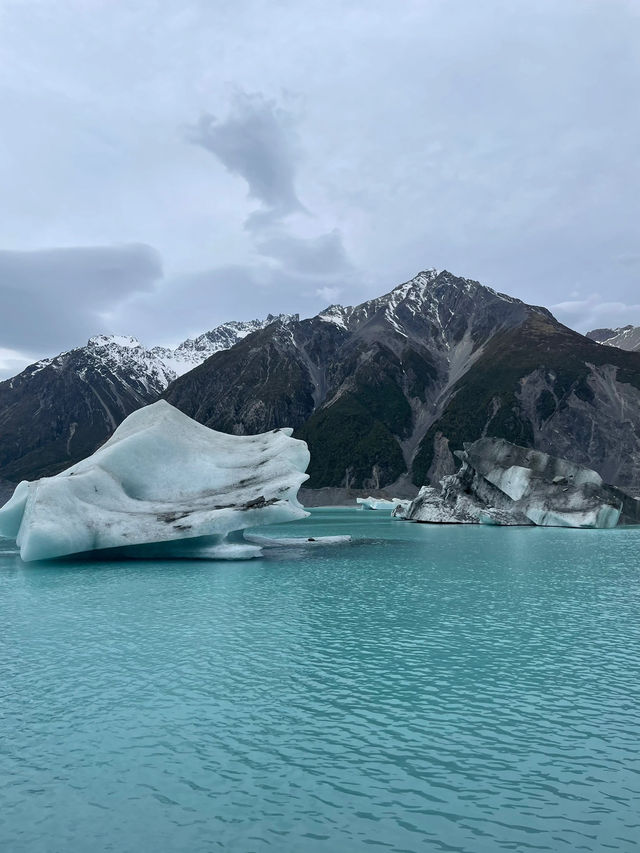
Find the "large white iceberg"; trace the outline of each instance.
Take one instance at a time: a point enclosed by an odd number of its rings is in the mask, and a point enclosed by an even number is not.
[[[241,538],[243,529],[298,519],[309,516],[297,500],[298,487],[306,480],[309,452],[305,442],[291,438],[290,428],[252,436],[236,436],[216,432],[191,419],[163,400],[132,413],[96,453],[56,476],[19,484],[9,502],[0,510],[0,535],[16,539],[23,561],[47,559],[78,553],[118,548],[117,555],[133,556],[210,557],[239,558],[260,555],[260,547]]]

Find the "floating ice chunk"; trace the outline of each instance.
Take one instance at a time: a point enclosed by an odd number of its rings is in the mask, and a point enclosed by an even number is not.
[[[535,524],[539,526],[572,527],[581,528],[594,528],[603,529],[615,527],[618,523],[621,513],[621,505],[617,507],[607,504],[603,504],[600,506],[587,509],[580,509],[572,510],[568,507],[564,510],[550,509],[543,505],[539,506],[531,505],[526,510],[527,517]]]
[[[398,506],[402,506],[409,507],[410,501],[396,498],[388,499],[380,499],[370,496],[366,498],[356,498],[356,503],[364,509],[371,510],[385,510],[392,511]]]
[[[517,446],[501,439],[483,438],[464,446],[466,450],[455,452],[463,464],[457,473],[443,478],[438,487],[424,487],[402,517],[408,520],[441,523],[473,523],[507,525],[528,525],[588,528],[611,528],[620,523],[632,524],[640,522],[640,505],[621,490],[604,484],[597,472],[566,460],[553,457],[543,452]]]
[[[466,488],[468,484],[461,482],[469,471],[464,471],[457,475],[449,475],[442,480],[439,488],[424,486],[408,508],[394,511],[394,516],[408,520],[439,524],[529,525],[533,523],[516,509],[511,499],[505,498],[510,508],[504,509],[504,502],[497,496],[491,495],[492,500],[487,500],[487,495],[479,496],[474,490]]]
[[[0,534],[16,540],[23,560],[38,560],[103,549],[121,549],[124,556],[253,556],[260,552],[255,546],[233,540],[233,532],[256,526],[299,519],[308,515],[296,498],[299,487],[308,477],[305,472],[310,456],[305,442],[291,438],[291,429],[281,429],[255,436],[235,436],[216,432],[193,420],[162,400],[131,414],[97,452],[57,476],[19,485],[10,501],[0,510]]]
[[[275,538],[252,534],[245,533],[244,538],[249,542],[264,547],[301,546],[307,547],[345,544],[352,541],[352,537],[348,535],[325,536],[319,537],[306,537]]]

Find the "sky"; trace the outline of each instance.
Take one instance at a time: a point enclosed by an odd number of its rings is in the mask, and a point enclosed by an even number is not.
[[[640,322],[640,7],[636,0],[209,0],[0,0],[0,187],[0,378],[12,375],[30,361],[84,344],[93,333],[131,333],[147,345],[174,344],[225,322],[285,312],[311,316],[330,303],[353,304],[381,294],[426,268],[442,268],[552,310],[561,321],[579,330]]]

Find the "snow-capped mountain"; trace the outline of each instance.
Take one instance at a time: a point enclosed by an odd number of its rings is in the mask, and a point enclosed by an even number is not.
[[[173,349],[144,347],[134,339],[98,336],[84,347],[34,365],[0,386],[0,476],[10,480],[53,473],[92,452],[128,413],[162,396],[198,421],[222,431],[245,435],[290,425],[310,445],[310,487],[413,488],[454,472],[464,443],[484,436],[498,437],[597,469],[608,482],[640,492],[640,354],[602,345],[563,326],[545,308],[533,306],[447,271],[426,270],[384,295],[355,306],[331,305],[314,317],[280,316],[243,324],[230,323]]]
[[[609,482],[640,488],[640,426],[640,397],[640,356],[601,346],[561,325],[546,308],[536,307],[446,271],[426,270],[380,297],[350,308],[333,304],[312,319],[273,324],[207,361],[169,386],[164,396],[183,411],[213,428],[236,433],[252,433],[287,425],[308,442],[311,452],[309,487],[380,488],[394,483],[394,491],[410,477],[417,486],[453,472],[458,463],[453,451],[482,436],[495,436],[597,468]],[[615,406],[624,406],[624,418]]]
[[[147,348],[135,338],[124,335],[98,335],[91,338],[87,345],[32,364],[16,376],[0,383],[0,478],[17,479],[55,473],[94,451],[132,411],[156,400],[171,382],[215,353],[232,346],[247,335],[285,316],[279,318],[269,315],[266,319],[225,323],[193,340],[186,340],[174,349],[163,347]]]
[[[614,346],[627,351],[640,351],[640,326],[628,325],[614,329],[606,328],[596,329],[586,333],[586,337],[608,346]]]
[[[444,341],[447,337],[455,315],[460,313],[460,309],[469,308],[471,302],[497,300],[496,304],[502,303],[514,306],[527,307],[521,300],[497,292],[472,280],[457,277],[448,272],[432,268],[419,273],[412,279],[399,285],[388,293],[354,307],[332,305],[319,314],[317,318],[338,324],[349,331],[369,321],[374,317],[383,318],[400,333],[406,335],[414,331],[416,322],[421,329],[427,323],[431,330]],[[536,309],[547,313],[546,309]]]
[[[193,339],[187,339],[174,348],[155,346],[148,349],[136,338],[128,335],[102,334],[91,337],[85,347],[81,348],[89,359],[103,365],[106,370],[119,370],[136,376],[155,390],[165,388],[172,381],[195,367],[215,353],[229,348],[247,335],[262,328],[277,320],[283,321],[293,319],[293,315],[269,315],[264,320],[238,321],[229,321]],[[50,365],[61,367],[74,350],[49,358],[43,359],[27,367],[24,372],[32,374]],[[15,377],[7,381],[12,383]]]
[[[298,315],[275,315],[269,314],[264,320],[238,321],[231,321],[223,324],[210,331],[206,332],[194,339],[187,339],[175,348],[155,347],[150,351],[152,355],[160,360],[167,370],[171,371],[175,374],[174,378],[182,375],[200,364],[214,353],[228,349],[249,334],[263,328],[276,321],[285,321],[289,319],[298,319]]]

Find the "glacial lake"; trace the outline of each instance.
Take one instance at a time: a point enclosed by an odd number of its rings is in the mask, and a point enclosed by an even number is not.
[[[9,853],[369,853],[375,850],[399,853],[529,851],[637,851],[640,847],[640,530],[591,531],[414,525],[372,511],[314,509],[311,519],[264,532],[306,536],[351,533],[356,541],[347,546],[273,551],[267,559],[239,562],[156,562],[21,564],[5,540],[0,547],[0,849]]]

